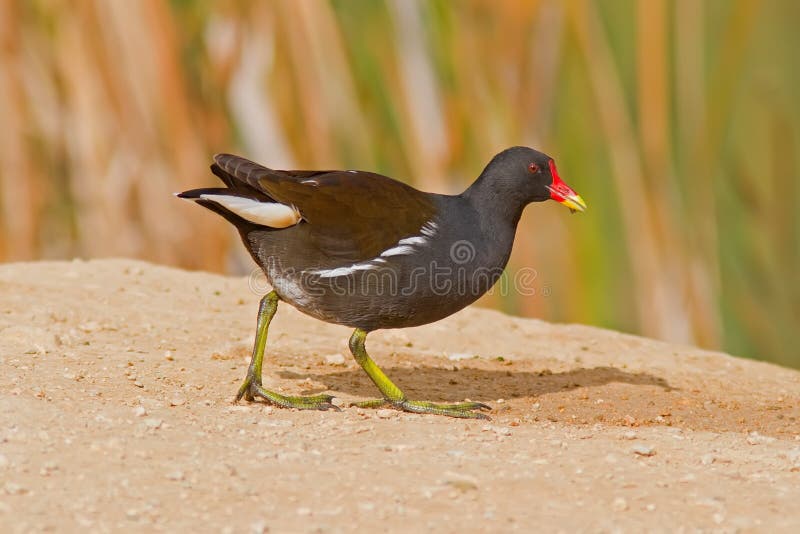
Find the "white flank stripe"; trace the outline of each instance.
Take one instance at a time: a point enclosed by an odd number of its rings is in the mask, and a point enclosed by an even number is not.
[[[332,269],[322,270],[313,271],[313,273],[318,275],[321,278],[330,278],[340,276],[344,276],[350,274],[354,272],[353,266],[349,267],[341,267]]]
[[[312,271],[315,274],[322,278],[329,278],[349,275],[357,271],[377,269],[378,265],[371,263],[376,260],[372,260],[368,262],[354,264],[348,267],[340,267],[331,269]]]
[[[403,239],[398,242],[398,245],[415,245],[417,244],[422,245],[427,243],[427,239],[424,237],[420,237],[412,237]]]
[[[301,218],[299,213],[294,207],[274,202],[260,202],[253,199],[230,195],[204,194],[199,197],[205,200],[209,200],[219,204],[230,211],[251,222],[273,228],[286,228],[297,224]]]
[[[432,221],[428,221],[421,229],[421,233],[427,237],[431,237],[435,234],[437,229],[438,229],[438,225]]]
[[[413,253],[415,250],[412,246],[406,245],[400,245],[391,248],[381,253],[381,257],[387,257],[399,255],[404,255]]]

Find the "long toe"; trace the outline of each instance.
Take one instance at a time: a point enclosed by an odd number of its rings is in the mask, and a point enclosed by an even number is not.
[[[489,406],[482,403],[474,402],[469,402],[453,404],[443,404],[424,401],[415,401],[407,400],[397,404],[399,408],[405,411],[416,413],[421,413],[441,415],[458,418],[479,419],[489,419],[489,416],[474,410],[491,410]]]
[[[335,398],[331,395],[323,394],[312,396],[287,396],[267,390],[260,386],[252,385],[250,389],[253,395],[263,399],[272,404],[286,408],[292,408],[306,410],[319,410],[324,411],[328,410],[339,411],[341,410],[331,402]]]
[[[437,409],[446,409],[469,410],[491,410],[492,408],[488,405],[478,402],[469,402],[450,404],[435,403],[424,401],[405,401],[408,402],[428,406]]]
[[[469,402],[450,404],[436,403],[425,401],[402,400],[398,401],[386,399],[376,399],[352,403],[351,406],[362,408],[378,408],[386,406],[391,406],[404,411],[415,413],[441,415],[458,418],[481,419],[489,419],[489,417],[477,410],[491,410],[491,407],[483,403],[477,402]]]

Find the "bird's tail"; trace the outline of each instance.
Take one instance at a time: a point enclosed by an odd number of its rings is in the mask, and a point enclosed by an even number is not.
[[[299,211],[294,207],[276,202],[263,195],[258,195],[263,198],[253,198],[244,191],[230,188],[202,188],[190,190],[176,194],[177,197],[193,201],[222,216],[241,230],[244,230],[243,226],[263,227],[273,229],[280,229],[289,227],[299,223],[301,219]]]

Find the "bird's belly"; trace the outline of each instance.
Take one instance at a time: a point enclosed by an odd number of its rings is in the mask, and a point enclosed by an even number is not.
[[[334,276],[321,276],[313,271],[281,272],[271,269],[266,274],[280,298],[301,311],[323,321],[371,330],[386,328],[399,328],[422,325],[442,319],[469,305],[491,288],[502,274],[502,269],[481,269],[437,266],[433,264],[426,266],[395,266],[348,272]]]

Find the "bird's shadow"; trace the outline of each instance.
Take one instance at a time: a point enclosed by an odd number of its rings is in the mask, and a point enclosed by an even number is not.
[[[665,379],[646,373],[634,373],[607,366],[574,369],[562,372],[551,372],[547,370],[497,369],[485,369],[466,367],[450,369],[422,365],[414,368],[402,367],[388,367],[384,372],[411,398],[423,398],[435,401],[450,401],[468,399],[485,401],[500,398],[535,397],[578,388],[600,386],[611,383],[622,383],[639,386],[654,386],[666,391],[674,391]],[[288,379],[308,379],[325,384],[329,390],[336,391],[359,397],[375,397],[377,390],[366,374],[359,368],[329,373],[318,372],[300,373],[285,370],[277,372],[280,377]]]

